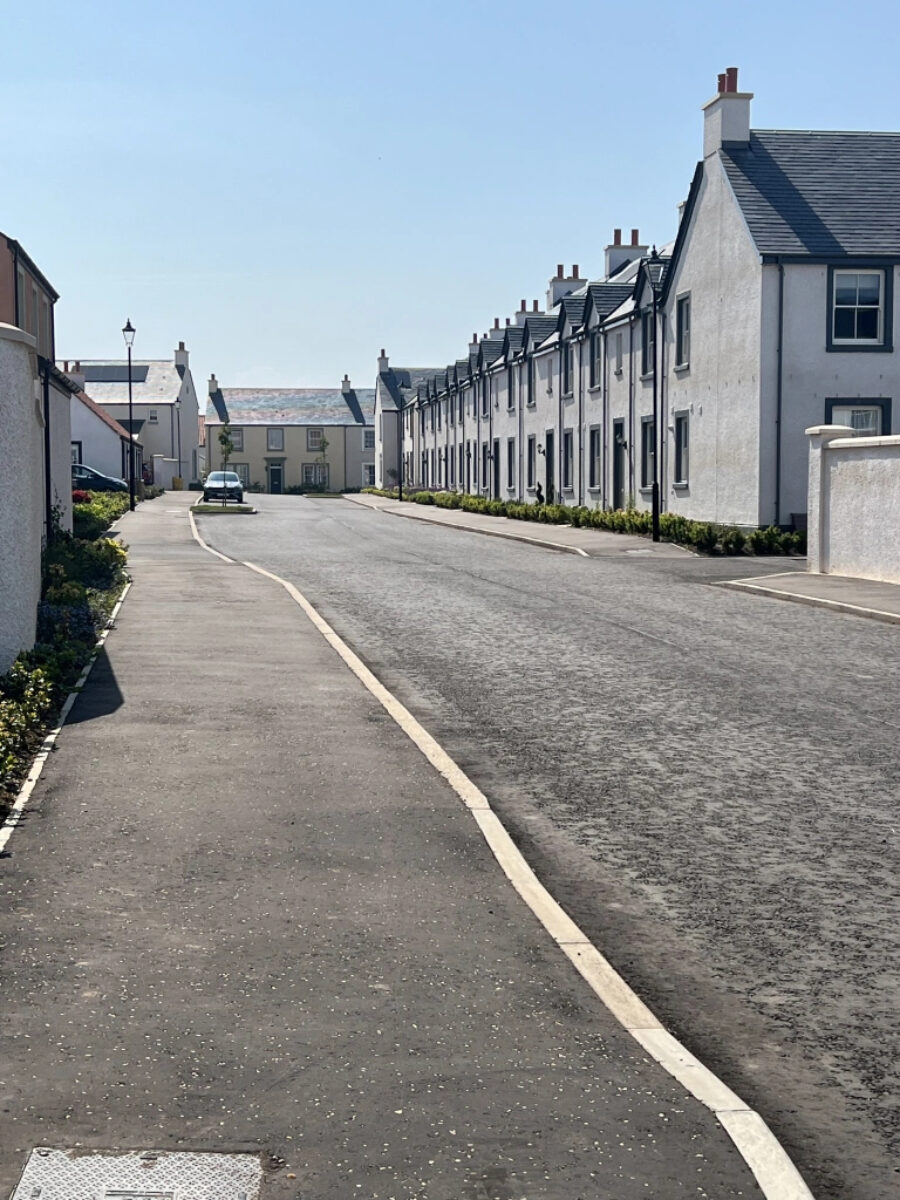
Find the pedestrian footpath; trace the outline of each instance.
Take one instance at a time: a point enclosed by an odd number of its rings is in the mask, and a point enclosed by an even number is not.
[[[763,577],[721,582],[721,586],[779,600],[805,604],[889,623],[900,623],[900,584],[826,574],[811,574],[804,572],[768,574]]]
[[[192,538],[185,495],[145,503],[120,523],[135,583],[0,863],[0,976],[5,1042],[0,1071],[0,1195],[12,1193],[31,1148],[246,1152],[263,1155],[263,1200],[389,1200],[572,1200],[762,1196],[753,1176],[714,1114],[657,1065],[610,1015],[511,887],[457,795],[338,657],[284,588],[259,574],[205,552]]]

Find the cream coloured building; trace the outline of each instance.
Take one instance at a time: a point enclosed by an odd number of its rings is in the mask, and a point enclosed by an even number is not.
[[[212,375],[205,421],[207,471],[222,469],[222,455],[218,436],[227,421],[234,447],[228,466],[240,476],[245,487],[278,495],[287,491],[339,491],[373,485],[375,468],[374,389],[353,389],[346,376],[340,389],[222,389]]]

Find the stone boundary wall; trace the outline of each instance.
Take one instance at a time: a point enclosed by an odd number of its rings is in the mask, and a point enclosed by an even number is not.
[[[0,673],[6,672],[19,651],[32,647],[34,641],[37,606],[39,599],[44,510],[43,483],[43,419],[41,402],[36,391],[35,338],[16,327],[0,323]]]
[[[853,437],[851,428],[844,426],[815,426],[805,430],[809,438],[808,571],[900,583],[900,436]]]

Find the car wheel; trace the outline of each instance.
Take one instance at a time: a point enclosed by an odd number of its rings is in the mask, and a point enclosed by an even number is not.
[[[242,493],[238,493],[236,498],[238,503],[243,503],[243,495]]]
[[[203,502],[209,502],[210,498],[204,491],[203,498]]]

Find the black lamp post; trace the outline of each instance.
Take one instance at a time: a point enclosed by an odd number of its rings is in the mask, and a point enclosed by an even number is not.
[[[136,506],[135,499],[134,443],[133,412],[132,383],[132,347],[136,331],[132,325],[129,318],[122,330],[127,348],[128,372],[129,443],[129,486],[130,510],[134,511]]]
[[[659,424],[658,401],[657,344],[658,338],[658,288],[650,267],[659,264],[659,257],[655,245],[651,252],[647,273],[652,295],[652,327],[653,333],[652,348],[653,352],[652,369],[653,394],[653,462],[652,499],[652,540],[658,543],[660,539],[660,490],[659,469],[660,457],[659,450],[661,442]]]

